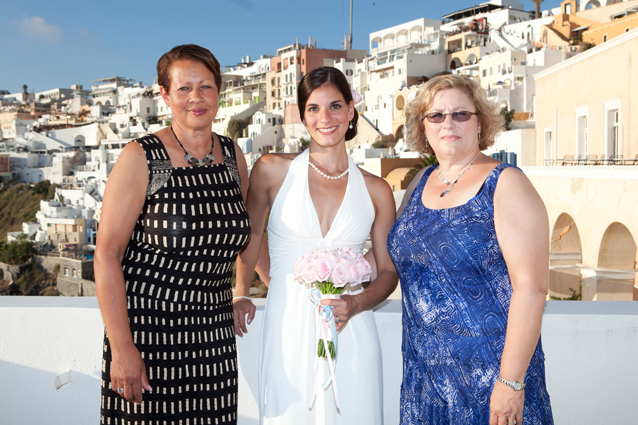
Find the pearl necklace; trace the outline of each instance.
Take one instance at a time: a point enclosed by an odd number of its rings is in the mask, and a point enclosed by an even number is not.
[[[465,167],[463,169],[456,178],[453,182],[450,182],[442,176],[440,164],[438,174],[438,175],[442,182],[444,184],[447,186],[446,190],[440,194],[440,197],[444,197],[446,194],[450,193],[453,188],[458,181],[463,175],[466,171],[470,170],[471,167],[476,160],[480,155],[480,151],[479,154]]]
[[[327,179],[335,180],[339,179],[343,177],[349,173],[349,168],[348,168],[343,172],[340,174],[336,176],[331,176],[327,174],[322,171],[315,165],[311,162],[309,160],[309,164],[318,174]]]

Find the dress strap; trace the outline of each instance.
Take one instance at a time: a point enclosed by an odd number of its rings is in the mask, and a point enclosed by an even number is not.
[[[518,168],[510,164],[502,162],[493,169],[485,180],[483,184],[482,191],[491,199],[493,199],[498,180],[503,170],[511,167],[519,169]]]
[[[173,168],[167,152],[161,140],[155,134],[151,134],[138,139],[132,140],[139,144],[145,152],[149,174],[149,183],[147,189],[147,197],[156,193],[170,178]]]
[[[221,145],[223,154],[223,161],[226,166],[231,174],[238,184],[241,190],[241,180],[237,164],[235,147],[233,142],[230,138],[223,136],[217,135]]]

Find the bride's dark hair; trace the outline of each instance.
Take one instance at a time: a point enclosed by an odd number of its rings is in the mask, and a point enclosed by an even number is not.
[[[351,89],[344,74],[339,70],[333,67],[324,66],[314,69],[302,77],[297,90],[298,102],[298,106],[301,120],[304,121],[305,107],[308,100],[313,91],[325,84],[329,84],[341,93],[347,105],[353,100]],[[355,109],[352,121],[352,127],[347,130],[345,137],[346,142],[353,139],[357,133],[358,112]]]

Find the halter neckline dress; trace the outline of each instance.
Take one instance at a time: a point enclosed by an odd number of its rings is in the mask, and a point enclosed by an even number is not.
[[[335,372],[341,410],[336,409],[332,385],[325,391],[320,387],[329,373],[325,359],[319,361],[318,380],[314,381],[314,365],[317,348],[315,322],[315,309],[308,296],[308,286],[295,281],[292,273],[293,265],[301,255],[319,248],[337,248],[346,246],[354,251],[361,252],[375,218],[374,207],[361,172],[350,157],[347,189],[341,205],[327,234],[322,236],[320,224],[308,187],[309,153],[307,149],[294,159],[273,204],[269,217],[268,230],[271,281],[265,308],[260,350],[259,389],[260,423],[270,425],[381,424],[383,415],[381,348],[372,311],[365,311],[351,318],[339,334],[339,349]],[[317,398],[313,407],[309,409],[314,384],[318,385]],[[363,291],[360,285],[352,288],[352,293]]]

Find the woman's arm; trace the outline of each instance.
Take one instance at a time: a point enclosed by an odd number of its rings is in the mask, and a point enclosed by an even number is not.
[[[501,376],[506,379],[523,383],[528,366],[540,337],[542,314],[548,290],[549,270],[549,225],[546,210],[542,200],[528,179],[520,170],[510,168],[503,171],[498,183],[494,198],[495,214],[495,228],[499,244],[508,268],[513,290],[510,305],[505,343],[500,370]],[[507,417],[511,420],[516,419],[521,425],[523,412],[524,391],[516,391],[497,381],[491,397],[491,415],[490,424],[497,424],[497,418]]]
[[[112,353],[111,376],[112,389],[124,388],[123,397],[129,401],[138,403],[142,402],[142,389],[151,390],[141,356],[134,344],[128,319],[126,290],[122,266],[122,260],[144,202],[148,183],[148,170],[144,151],[138,143],[129,143],[123,150],[108,178],[102,205],[94,264],[97,295],[110,344]]]
[[[323,304],[334,306],[333,314],[341,320],[337,324],[337,330],[341,329],[350,318],[363,311],[371,309],[383,301],[393,292],[397,285],[398,277],[396,270],[387,250],[387,238],[390,230],[395,221],[394,197],[388,184],[383,180],[373,176],[366,176],[366,182],[375,210],[375,219],[371,229],[372,249],[377,270],[377,276],[364,291],[356,295],[343,295],[340,300],[322,300]]]
[[[248,297],[252,276],[259,258],[261,257],[260,265],[261,273],[268,271],[268,267],[264,263],[264,258],[267,260],[267,246],[263,240],[264,224],[266,216],[270,209],[270,190],[279,179],[282,167],[281,160],[277,155],[263,155],[255,164],[251,172],[250,186],[248,190],[246,205],[251,221],[251,237],[248,244],[239,255],[237,262],[235,297]],[[236,299],[234,303],[234,325],[236,334],[241,337],[247,330],[246,324],[251,324],[255,314],[255,305],[248,299]],[[283,176],[288,169],[283,169]],[[263,249],[266,253],[259,254]]]

